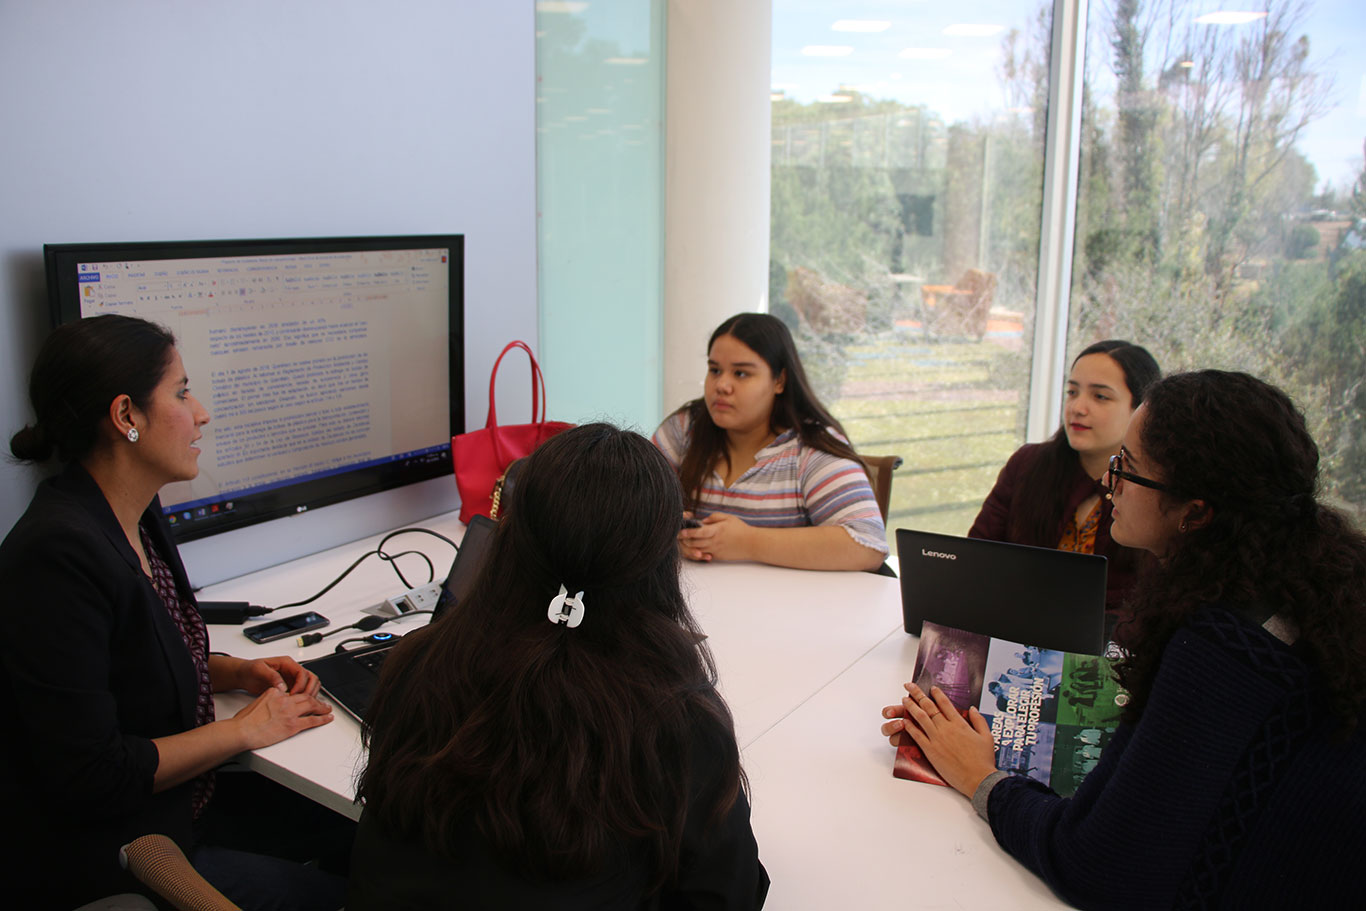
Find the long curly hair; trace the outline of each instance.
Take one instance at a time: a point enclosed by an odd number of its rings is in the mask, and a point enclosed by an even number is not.
[[[730,713],[715,689],[715,665],[681,592],[676,534],[682,523],[682,493],[666,459],[646,438],[603,424],[588,424],[555,435],[529,457],[471,594],[458,608],[403,638],[388,658],[362,731],[370,754],[357,792],[389,828],[440,855],[453,855],[461,826],[471,818],[488,846],[508,867],[535,878],[562,880],[604,869],[623,848],[641,851],[659,888],[678,869],[690,791],[712,821],[729,812],[744,784]],[[547,608],[561,584],[584,595],[583,623],[573,630],[547,621]],[[708,781],[690,767],[701,755],[719,772]]]
[[[775,400],[770,419],[770,431],[777,434],[793,428],[805,446],[861,463],[842,426],[819,401],[804,371],[793,339],[786,325],[777,317],[761,313],[741,313],[728,318],[713,331],[708,342],[708,353],[717,339],[726,335],[733,336],[761,357],[775,378],[786,372],[785,389]],[[678,474],[689,508],[698,506],[703,485],[715,466],[723,460],[729,468],[726,432],[713,423],[704,398],[698,398],[683,405],[675,411],[689,414],[689,446],[681,462]]]
[[[1154,680],[1163,649],[1178,627],[1204,605],[1214,603],[1245,612],[1255,623],[1277,613],[1298,630],[1298,642],[1317,671],[1330,709],[1346,732],[1354,728],[1366,698],[1366,538],[1339,512],[1316,502],[1319,454],[1301,413],[1282,391],[1247,374],[1207,370],[1170,376],[1149,389],[1140,442],[1147,464],[1155,467],[1172,492],[1163,495],[1164,508],[1198,499],[1208,504],[1208,521],[1175,536],[1167,554],[1146,569],[1129,604],[1133,614],[1125,634],[1130,653],[1118,668],[1120,680],[1131,692],[1130,718],[1140,714]]]

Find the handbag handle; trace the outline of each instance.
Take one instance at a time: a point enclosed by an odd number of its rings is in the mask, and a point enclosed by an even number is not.
[[[500,363],[505,355],[515,348],[525,351],[530,361],[532,381],[532,425],[545,424],[545,390],[543,373],[529,346],[521,340],[514,340],[505,347],[495,362],[490,379],[490,397],[486,429],[490,431],[491,442],[495,459],[500,467],[505,467],[512,460],[504,456],[497,431],[496,408],[496,379]]]
[[[513,349],[525,350],[530,362],[532,382],[531,386],[532,398],[531,423],[543,423],[545,419],[545,389],[543,373],[529,346],[521,340],[514,340],[506,345],[496,360],[491,373],[489,388],[489,403],[486,422],[486,429],[497,428],[496,407],[496,381],[500,364],[504,356]]]

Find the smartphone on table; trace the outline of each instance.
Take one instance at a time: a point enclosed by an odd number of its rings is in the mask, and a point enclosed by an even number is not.
[[[290,637],[303,632],[327,626],[331,622],[320,614],[311,611],[289,617],[270,621],[244,628],[242,633],[250,640],[258,644],[262,644]]]

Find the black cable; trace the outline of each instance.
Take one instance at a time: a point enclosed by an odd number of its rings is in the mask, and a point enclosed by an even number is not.
[[[416,551],[407,551],[390,558],[385,557],[383,551],[384,545],[393,537],[408,533],[424,533],[437,538],[448,544],[458,553],[460,547],[455,542],[443,535],[426,528],[414,527],[395,530],[385,535],[376,547],[376,552],[380,553],[382,558],[389,559],[394,570],[407,589],[415,587],[409,583],[398,568],[397,564],[392,562],[397,557],[409,553],[421,553]],[[429,558],[422,554],[427,561],[429,572],[429,583],[435,580],[435,573],[434,568]]]
[[[352,624],[335,628],[324,633],[306,633],[298,637],[297,642],[300,647],[306,647],[317,643],[328,637],[351,630],[369,631],[377,628],[391,618],[371,615],[364,617]]]
[[[418,527],[411,527],[393,531],[389,533],[382,538],[377,548],[382,548],[385,543],[391,538],[401,534],[410,533],[424,533],[442,540],[458,552],[459,545],[454,541],[439,533],[426,528]]]
[[[402,636],[390,633],[371,633],[370,635],[345,639],[334,646],[334,653],[341,654],[359,650],[368,646],[388,643],[391,644]],[[364,643],[360,648],[352,649],[346,648],[348,643]]]
[[[435,580],[434,566],[431,560],[425,553],[415,550],[406,551],[391,555],[380,552],[377,547],[377,553],[380,558],[389,562],[406,589],[411,589],[415,587],[405,578],[399,569],[396,561],[402,556],[415,555],[422,557],[428,566],[429,576],[428,584]]]
[[[430,558],[420,551],[406,551],[391,555],[383,550],[384,545],[393,537],[408,533],[424,533],[440,539],[450,545],[458,553],[459,547],[455,542],[443,535],[429,529],[415,527],[395,530],[385,535],[374,549],[363,554],[321,590],[306,599],[279,605],[265,610],[266,613],[283,609],[304,606],[313,602],[324,595],[341,582],[365,560],[371,556],[378,556],[381,560],[389,563],[406,589],[414,588],[403,575],[394,561],[400,557],[412,554],[422,556],[429,569],[429,583],[435,581],[435,570]]]
[[[368,557],[375,555],[376,551],[371,550],[365,553],[358,558],[345,570],[318,592],[307,598],[299,601],[278,605],[271,610],[278,610],[307,605],[321,597],[338,584]]]
[[[417,614],[431,614],[432,610],[414,610],[392,617],[369,615],[351,624],[332,629],[325,633],[305,633],[297,638],[297,644],[301,647],[311,646],[330,636],[350,630],[371,631],[388,622]]]
[[[270,612],[270,608],[253,605],[244,601],[217,601],[201,600],[197,602],[198,611],[206,624],[241,625],[247,618],[261,616]]]

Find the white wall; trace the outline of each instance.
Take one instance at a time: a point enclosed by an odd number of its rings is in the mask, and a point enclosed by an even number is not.
[[[770,226],[771,63],[771,0],[669,0],[667,29],[667,124],[663,393],[665,413],[702,394],[708,339],[715,327],[736,312],[767,311]]]
[[[497,351],[511,337],[536,341],[534,37],[533,4],[474,0],[225,0],[187,3],[170,0],[52,0],[24,2],[0,2],[0,411],[3,439],[31,418],[26,396],[27,370],[47,328],[42,243],[457,232],[466,234],[466,406],[469,426],[483,425],[487,377]],[[40,471],[0,463],[0,530],[7,529],[24,509]],[[519,420],[528,397],[523,371],[512,371],[500,388],[508,420]]]

